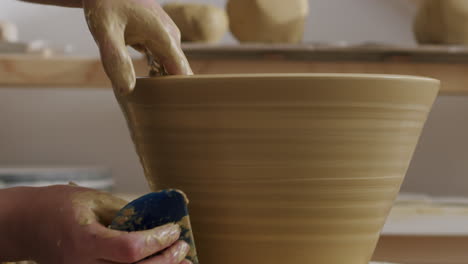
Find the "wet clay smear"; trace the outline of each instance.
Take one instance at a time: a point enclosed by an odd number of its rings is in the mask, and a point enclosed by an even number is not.
[[[157,61],[148,49],[146,49],[145,54],[149,68],[150,68],[148,75],[151,77],[153,77],[164,76],[169,75],[167,71],[164,66]]]

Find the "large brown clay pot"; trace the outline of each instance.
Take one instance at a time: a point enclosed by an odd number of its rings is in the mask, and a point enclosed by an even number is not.
[[[438,91],[439,82],[432,79],[402,76],[315,74],[235,75],[147,78],[138,79],[136,88],[131,94],[119,97],[148,180],[152,189],[173,188],[183,189],[188,195],[194,233],[201,264],[322,264],[363,264],[369,261],[388,213],[397,194],[409,164],[425,121]]]

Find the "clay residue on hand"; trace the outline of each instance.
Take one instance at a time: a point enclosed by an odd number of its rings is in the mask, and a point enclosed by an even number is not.
[[[80,225],[88,225],[93,223],[98,222],[105,226],[111,223],[116,214],[127,202],[124,200],[107,193],[103,192],[95,191],[85,191],[83,192],[78,192],[72,195],[72,204],[75,210],[76,214],[76,219]]]
[[[175,223],[171,223],[155,229],[154,228],[154,232],[149,232],[146,237],[146,244],[149,246],[153,245],[156,243],[161,245],[165,245],[169,242],[168,241],[172,240],[175,232],[179,233],[180,231],[180,226],[173,224]]]
[[[129,94],[135,86],[136,78],[133,63],[126,46],[131,46],[146,54],[151,54],[151,57],[161,65],[162,71],[171,74],[178,74],[185,75],[193,73],[186,58],[180,47],[180,33],[177,27],[156,1],[144,0],[83,0],[83,8],[88,26],[99,48],[105,72],[111,80],[115,91],[119,94]]]
[[[181,227],[181,234],[180,239],[185,241],[186,242],[190,245],[190,249],[187,255],[187,259],[188,259],[194,263],[198,263],[197,251],[196,250],[194,238],[193,234],[190,220],[189,216],[185,216],[178,222],[177,222]]]

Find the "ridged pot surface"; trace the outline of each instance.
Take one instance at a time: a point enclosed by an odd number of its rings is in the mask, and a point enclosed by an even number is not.
[[[138,79],[136,89],[131,94],[118,97],[126,117],[148,181],[152,189],[175,188],[185,191],[190,199],[190,211],[199,258],[202,264],[305,264],[364,264],[370,260],[381,230],[407,170],[427,116],[438,92],[439,82],[433,79],[405,76],[322,74],[270,75],[210,75],[204,76],[148,78]]]

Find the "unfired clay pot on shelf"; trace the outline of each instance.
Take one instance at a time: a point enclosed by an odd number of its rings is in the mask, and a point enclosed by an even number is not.
[[[228,0],[226,6],[231,32],[240,42],[255,43],[298,43],[302,41],[304,33],[306,21],[309,13],[309,0]]]
[[[175,23],[180,30],[182,41],[187,42],[218,43],[228,30],[229,23],[227,14],[225,10],[208,4],[186,3],[170,2],[163,5],[165,11]]]
[[[190,211],[200,262],[206,264],[302,264],[306,263],[353,264],[368,263],[378,240],[380,231],[398,193],[428,114],[438,92],[439,84],[437,80],[410,76],[319,74],[274,74],[268,75],[218,75],[148,78],[138,79],[135,90],[129,95],[118,96],[149,183],[152,189],[177,188],[186,192],[190,200]]]
[[[423,0],[414,21],[414,34],[417,41],[422,44],[441,44],[464,45],[468,45],[468,1],[464,0]]]

